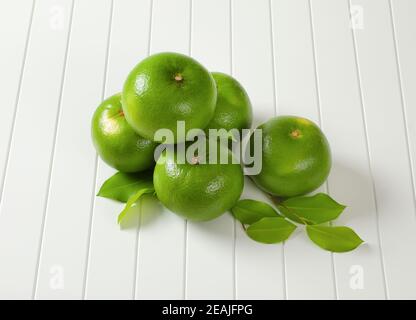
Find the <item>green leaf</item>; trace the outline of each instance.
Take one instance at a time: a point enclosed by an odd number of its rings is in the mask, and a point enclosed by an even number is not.
[[[347,252],[353,250],[363,243],[364,241],[350,228],[342,226],[315,226],[307,225],[306,230],[308,235],[311,240],[320,247],[326,250],[333,252]]]
[[[293,232],[296,228],[296,226],[288,221],[281,217],[266,217],[255,223],[249,226],[246,231],[249,237],[254,240],[258,242],[269,244],[282,242],[288,238]]]
[[[129,198],[124,208],[118,217],[118,223],[120,224],[123,219],[125,218],[128,213],[129,209],[139,200],[142,195],[147,194],[154,193],[154,191],[155,191],[153,187],[149,188],[144,188],[139,190],[133,195]]]
[[[138,173],[125,173],[119,172],[114,175],[105,181],[97,195],[98,196],[120,201],[126,203],[130,197],[137,193],[138,190],[146,188],[153,188],[153,174],[150,170]]]
[[[268,204],[260,201],[248,199],[244,199],[237,202],[237,203],[231,210],[235,218],[244,224],[251,224],[260,220],[265,217],[276,217],[281,216]]]
[[[346,206],[339,204],[328,195],[323,193],[319,193],[313,196],[307,196],[290,198],[278,204],[277,207],[282,214],[293,221],[304,224],[319,224],[334,220],[343,212]]]

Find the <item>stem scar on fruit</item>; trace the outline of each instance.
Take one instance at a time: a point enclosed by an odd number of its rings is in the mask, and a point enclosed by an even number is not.
[[[192,156],[191,163],[193,165],[198,165],[199,163],[199,158],[198,156],[194,156],[193,158]]]
[[[180,82],[184,81],[183,80],[183,76],[179,73],[176,73],[174,77],[175,81]]]
[[[290,135],[292,138],[297,139],[301,137],[302,135],[300,130],[298,129],[293,130],[290,134]]]

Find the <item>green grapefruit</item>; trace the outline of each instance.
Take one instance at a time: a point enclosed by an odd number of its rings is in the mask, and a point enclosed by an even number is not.
[[[131,71],[126,80],[122,91],[123,109],[127,120],[136,132],[147,139],[154,140],[155,133],[160,129],[168,129],[173,132],[175,140],[166,142],[181,142],[177,137],[177,121],[185,121],[185,132],[191,129],[205,129],[214,114],[217,95],[215,82],[211,74],[198,62],[190,57],[181,54],[168,52],[153,55],[143,60]]]
[[[314,190],[324,183],[329,174],[331,166],[331,156],[329,144],[324,134],[316,124],[309,120],[304,118],[293,116],[279,116],[272,119],[257,128],[262,130],[262,168],[260,173],[252,177],[256,184],[265,191],[271,194],[282,197],[289,197],[301,195],[308,193]],[[253,143],[253,135],[249,143]]]
[[[105,162],[112,167],[122,172],[138,172],[148,169],[154,165],[154,150],[157,144],[138,135],[130,126],[127,122],[124,115],[121,104],[121,94],[120,93],[110,97],[102,102],[96,110],[93,116],[92,123],[92,139],[97,152],[103,160]]]
[[[238,200],[242,192],[244,184],[244,178],[242,169],[240,165],[232,163],[232,155],[226,146],[218,144],[218,161],[220,152],[225,152],[228,159],[228,163],[219,163],[213,164],[203,160],[209,158],[209,148],[207,147],[206,157],[196,153],[191,162],[179,163],[177,154],[177,150],[174,152],[164,152],[157,162],[155,167],[153,180],[155,189],[157,196],[163,205],[173,212],[187,219],[194,221],[206,221],[216,218],[233,207]]]
[[[228,131],[232,129],[236,129],[241,130],[250,128],[252,123],[252,106],[249,98],[243,86],[234,78],[226,74],[218,72],[213,72],[212,75],[215,81],[217,88],[217,99],[215,112],[213,117],[207,127],[209,129],[225,129]]]

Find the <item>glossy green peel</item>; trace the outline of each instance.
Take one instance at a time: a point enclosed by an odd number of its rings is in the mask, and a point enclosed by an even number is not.
[[[125,82],[122,93],[123,107],[127,120],[136,132],[147,139],[154,140],[156,132],[160,129],[167,129],[173,132],[175,140],[170,142],[178,142],[182,139],[177,139],[177,121],[185,121],[185,133],[192,129],[205,129],[214,114],[217,96],[217,91],[213,77],[200,63],[190,57],[176,53],[159,53],[142,60],[130,73]]]
[[[260,188],[269,193],[281,197],[291,197],[306,194],[316,189],[325,182],[329,174],[331,167],[331,156],[329,144],[325,136],[317,125],[308,119],[294,116],[280,116],[271,119],[259,127],[262,131],[262,141],[263,145],[262,158],[262,169],[260,174],[252,177],[255,182]],[[254,143],[252,138],[250,143]]]
[[[194,163],[178,163],[178,159],[177,152],[165,152],[156,164],[153,179],[155,189],[157,196],[164,206],[179,215],[187,219],[194,221],[204,221],[216,218],[233,207],[238,200],[242,192],[244,184],[244,178],[242,169],[240,165],[231,163],[231,153],[226,146],[218,146],[228,154],[229,162],[226,164],[199,163],[199,156],[196,155]]]
[[[252,106],[246,91],[238,81],[232,77],[226,74],[218,72],[213,72],[212,75],[216,84],[218,93],[215,112],[213,117],[207,127],[209,129],[225,129],[228,131],[232,129],[236,129],[241,130],[250,128],[252,123]]]
[[[139,172],[151,168],[154,164],[154,150],[157,144],[138,135],[130,126],[127,122],[124,115],[121,104],[121,94],[116,94],[103,101],[95,112],[92,121],[92,138],[95,148],[102,159],[110,166],[122,172]]]

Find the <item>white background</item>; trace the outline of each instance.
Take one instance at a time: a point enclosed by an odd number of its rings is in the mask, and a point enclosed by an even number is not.
[[[0,193],[0,298],[39,299],[53,298],[194,299],[306,299],[416,298],[416,230],[415,207],[416,125],[416,0],[46,0],[0,0]],[[284,245],[263,245],[250,241],[228,213],[209,223],[187,223],[148,197],[139,204],[133,227],[121,231],[115,220],[123,205],[95,197],[98,187],[115,171],[97,159],[90,137],[90,118],[102,99],[119,91],[129,70],[148,54],[162,51],[174,51],[189,54],[212,70],[230,73],[243,84],[252,99],[256,125],[277,114],[294,114],[310,118],[321,125],[332,146],[334,164],[328,183],[321,188],[349,207],[336,223],[353,227],[367,243],[351,253],[332,254],[315,247],[299,229]],[[264,198],[247,179],[244,198]]]

